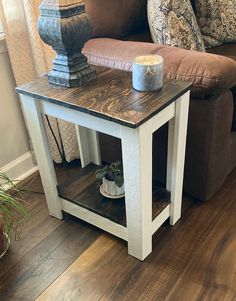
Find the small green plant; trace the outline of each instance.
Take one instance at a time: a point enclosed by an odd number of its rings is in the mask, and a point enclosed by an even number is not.
[[[17,226],[26,218],[30,216],[26,208],[22,199],[22,195],[23,189],[17,187],[15,183],[8,178],[7,175],[0,170],[0,224],[3,224],[4,233],[9,234],[11,230],[17,232]],[[9,189],[10,186],[10,191]]]
[[[96,173],[96,178],[100,180],[101,180],[104,178],[105,178],[110,181],[114,181],[117,186],[120,187],[124,184],[123,172],[122,163],[119,161],[115,162],[114,162],[109,165],[107,165],[103,168],[97,170]]]

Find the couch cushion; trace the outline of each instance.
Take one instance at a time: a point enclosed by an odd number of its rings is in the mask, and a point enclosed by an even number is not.
[[[236,60],[236,43],[232,43],[228,44],[225,44],[220,46],[207,49],[207,52],[220,55],[226,56],[235,60]]]
[[[123,38],[123,40],[129,41],[144,42],[153,43],[150,31],[149,30],[148,28],[147,30],[136,32],[129,35]]]
[[[231,42],[236,41],[236,4],[235,0],[199,0],[195,2],[195,11],[198,22],[203,38],[206,48],[218,46],[226,42]]]
[[[120,38],[127,35],[133,31],[138,27],[142,25],[141,23],[145,23],[146,21],[144,6],[146,6],[146,0],[85,0],[86,7],[86,11],[88,15],[91,24],[93,28],[93,37],[116,37]]]
[[[132,61],[136,56],[150,54],[157,54],[162,56],[164,60],[164,72],[165,78],[181,80],[187,81],[193,83],[193,87],[191,91],[193,97],[202,97],[212,95],[216,95],[236,85],[236,62],[228,58],[216,55],[172,47],[149,43],[139,42],[121,41],[113,39],[107,39],[102,38],[98,39],[93,39],[87,42],[82,52],[87,56],[90,64],[106,66],[112,68],[130,71],[132,67]]]
[[[205,51],[204,43],[198,26],[192,6],[190,0],[175,0],[171,1],[167,0],[148,0],[148,15],[149,25],[152,36],[154,43],[165,45],[169,45],[181,48],[201,51]]]

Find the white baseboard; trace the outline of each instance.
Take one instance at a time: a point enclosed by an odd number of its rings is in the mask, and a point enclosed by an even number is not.
[[[0,169],[12,180],[21,181],[31,175],[38,170],[38,166],[34,164],[33,158],[31,152],[28,152],[15,160],[6,165],[1,168]]]

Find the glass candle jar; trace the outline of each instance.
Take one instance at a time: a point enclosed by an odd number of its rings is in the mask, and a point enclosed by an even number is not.
[[[161,88],[163,84],[163,59],[161,56],[157,55],[146,55],[144,56],[139,56],[134,59],[132,66],[132,81],[133,87],[135,90],[142,91],[155,91],[161,89]]]

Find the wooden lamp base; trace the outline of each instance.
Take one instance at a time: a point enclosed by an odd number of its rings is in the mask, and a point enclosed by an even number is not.
[[[83,54],[79,54],[73,57],[63,56],[57,56],[53,63],[53,68],[48,75],[49,83],[63,86],[68,87],[75,87],[83,85],[84,83],[92,80],[96,78],[96,73],[95,69],[87,64],[87,58]]]
[[[94,68],[88,65],[87,58],[81,52],[85,42],[91,37],[92,29],[88,21],[87,15],[85,11],[85,4],[78,0],[44,0],[40,6],[41,13],[38,24],[38,28],[40,36],[45,43],[53,47],[57,54],[57,55],[53,63],[53,69],[48,73],[49,82],[53,84],[69,87],[73,87],[80,86],[85,83],[96,78],[96,72]]]

